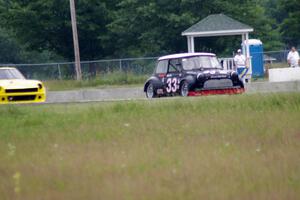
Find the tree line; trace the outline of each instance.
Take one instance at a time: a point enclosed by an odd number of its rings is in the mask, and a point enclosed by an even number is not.
[[[81,60],[91,60],[107,58],[114,58],[148,56],[158,56],[163,54],[187,51],[186,38],[181,36],[181,32],[211,14],[222,13],[253,27],[254,31],[249,37],[263,40],[265,50],[276,50],[287,48],[292,45],[300,46],[300,0],[295,0],[76,0],[78,30]],[[66,60],[70,61],[74,59],[69,4],[69,0],[0,0],[0,63],[41,62]],[[231,55],[232,50],[240,45],[241,37],[223,37],[201,38],[196,41],[198,51],[209,51],[223,55]]]

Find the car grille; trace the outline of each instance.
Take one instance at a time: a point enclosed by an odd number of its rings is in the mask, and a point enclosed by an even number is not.
[[[7,94],[8,93],[17,93],[32,92],[37,92],[38,90],[38,88],[28,88],[24,89],[7,89],[5,90]]]
[[[27,101],[34,100],[36,97],[36,95],[26,95],[24,96],[8,96],[8,101]]]
[[[233,84],[231,80],[229,79],[216,79],[214,80],[208,80],[204,83],[204,87],[202,88],[206,89],[210,89],[214,88],[213,89],[233,87]]]
[[[227,78],[227,75],[219,74],[215,75],[211,75],[211,78],[214,79]]]

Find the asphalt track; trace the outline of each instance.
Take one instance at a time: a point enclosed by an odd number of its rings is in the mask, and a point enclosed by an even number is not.
[[[82,103],[97,102],[120,101],[142,100],[146,100],[144,92],[142,87],[122,87],[120,88],[115,88],[93,89],[85,89],[65,91],[51,91],[47,92],[47,97],[46,104],[67,103]],[[258,82],[248,83],[245,88],[246,88],[246,93],[266,93],[289,92],[300,92],[300,81],[295,81],[291,82]]]

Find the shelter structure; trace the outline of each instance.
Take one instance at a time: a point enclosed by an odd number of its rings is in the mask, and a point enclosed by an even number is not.
[[[205,37],[220,36],[241,35],[242,37],[242,42],[245,42],[245,46],[243,50],[243,51],[248,59],[249,55],[249,45],[247,45],[249,38],[249,32],[253,32],[253,28],[236,20],[229,17],[223,14],[213,14],[215,15],[210,15],[200,21],[189,28],[182,32],[182,36],[187,36],[188,52],[195,52],[195,41],[194,41],[196,37]]]
[[[214,14],[208,16],[192,26],[186,30],[182,32],[182,36],[187,36],[188,52],[195,52],[195,44],[194,39],[197,37],[202,37],[223,36],[227,36],[242,35],[242,42],[244,45],[242,46],[244,54],[248,60],[249,64],[251,63],[250,60],[249,46],[248,42],[249,38],[249,32],[253,32],[253,28],[247,25],[229,17],[223,14]]]

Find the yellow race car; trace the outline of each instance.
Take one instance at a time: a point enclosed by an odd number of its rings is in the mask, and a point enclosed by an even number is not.
[[[37,80],[26,80],[24,76],[22,75],[20,71],[15,68],[9,67],[0,67],[0,104],[13,103],[33,103],[44,102],[46,99],[46,90],[42,82]]]

